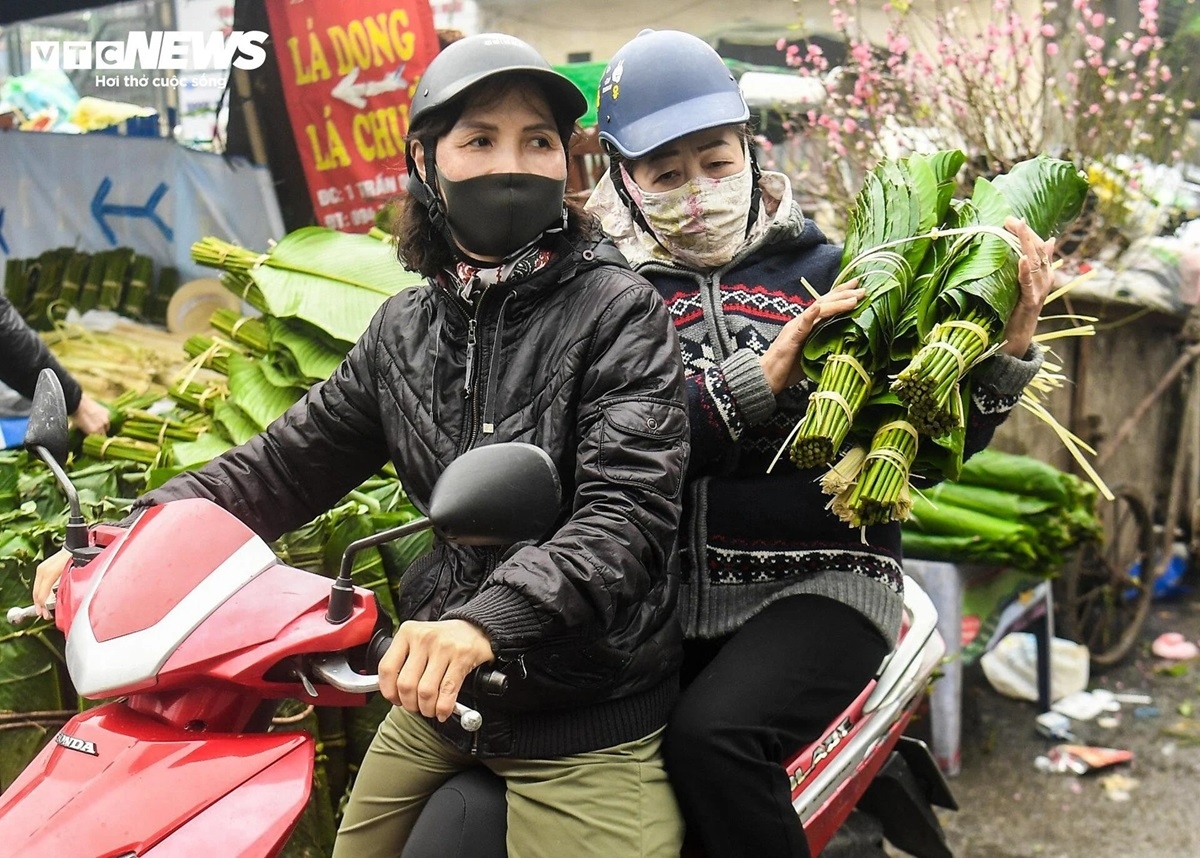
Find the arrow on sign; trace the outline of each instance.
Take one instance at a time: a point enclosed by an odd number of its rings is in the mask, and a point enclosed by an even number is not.
[[[379,94],[401,90],[408,87],[408,81],[402,76],[406,64],[401,64],[394,72],[377,81],[356,82],[360,70],[356,67],[333,87],[332,96],[360,109],[366,107],[368,97]]]
[[[5,208],[0,208],[0,251],[7,255],[11,253],[3,235],[3,223],[5,211]]]
[[[168,189],[167,183],[160,182],[151,194],[144,206],[116,205],[104,203],[114,183],[106,176],[101,182],[91,202],[90,211],[111,245],[116,246],[118,242],[115,234],[105,218],[109,216],[142,217],[149,219],[163,234],[168,241],[173,241],[173,231],[154,211]]]

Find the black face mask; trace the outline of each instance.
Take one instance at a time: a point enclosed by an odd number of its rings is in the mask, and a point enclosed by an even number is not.
[[[564,199],[566,181],[528,174],[491,174],[458,181],[448,180],[438,169],[437,180],[445,201],[446,215],[451,232],[460,246],[473,256],[504,258],[528,244],[547,230],[564,227]]]

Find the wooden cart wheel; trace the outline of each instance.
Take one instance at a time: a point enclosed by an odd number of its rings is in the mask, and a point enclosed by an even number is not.
[[[1119,487],[1112,502],[1100,501],[1099,515],[1103,525],[1103,542],[1090,542],[1082,545],[1064,572],[1062,597],[1059,602],[1060,621],[1067,636],[1088,646],[1094,667],[1114,666],[1125,657],[1137,639],[1149,610],[1153,586],[1152,573],[1153,531],[1146,505],[1135,491]]]

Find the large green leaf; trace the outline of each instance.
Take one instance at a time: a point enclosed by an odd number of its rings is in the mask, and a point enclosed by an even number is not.
[[[1017,164],[1008,172],[992,180],[996,190],[1003,196],[1009,209],[1018,217],[1024,219],[1038,235],[1045,239],[1057,234],[1079,214],[1089,189],[1087,176],[1069,162],[1041,155]]]
[[[804,350],[806,372],[817,379],[825,356],[838,351],[863,357],[869,370],[879,371],[887,367],[898,331],[907,325],[906,312],[913,306],[910,296],[918,271],[932,241],[928,233],[944,219],[953,190],[953,177],[966,157],[959,150],[946,150],[930,156],[912,155],[907,158],[884,160],[869,174],[850,214],[840,279],[857,278],[866,295],[853,311],[822,324],[807,340]]]
[[[213,432],[205,432],[194,442],[176,442],[172,444],[171,452],[175,465],[183,469],[200,466],[230,449],[234,446],[230,441]]]
[[[18,504],[18,484],[19,470],[15,456],[7,456],[0,460],[0,512],[11,510]]]
[[[349,345],[361,336],[375,312],[386,298],[404,288],[423,282],[423,278],[404,269],[398,262],[392,243],[363,235],[344,233],[317,227],[305,227],[288,234],[249,272],[261,292],[269,314],[279,317],[296,317],[320,328],[333,338]]]
[[[237,405],[226,400],[217,404],[214,408],[213,415],[213,421],[223,434],[236,445],[244,443],[259,433],[264,427],[260,426]]]
[[[299,319],[279,319],[270,316],[266,320],[271,339],[273,349],[281,349],[287,352],[293,360],[302,379],[308,384],[329,378],[345,355],[347,350],[342,344],[335,345],[336,341],[327,338],[322,330]]]
[[[280,416],[304,394],[294,387],[279,387],[270,383],[260,362],[237,355],[231,355],[228,361],[230,398],[237,407],[260,428],[264,428]]]
[[[964,225],[1002,230],[1007,217],[1023,218],[1041,238],[1046,239],[1057,233],[1079,214],[1088,190],[1087,178],[1068,162],[1039,156],[1017,164],[1006,174],[989,181],[981,178],[976,182],[969,207],[964,208]],[[1019,295],[1017,279],[1019,253],[1007,239],[995,233],[983,233],[972,237],[950,237],[951,249],[945,263],[947,268],[935,306],[930,309],[937,317],[924,320],[921,325],[928,330],[937,319],[965,317],[971,311],[990,317],[998,331],[1011,314]]]

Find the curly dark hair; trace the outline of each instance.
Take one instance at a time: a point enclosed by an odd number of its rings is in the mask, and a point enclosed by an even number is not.
[[[427,207],[410,194],[405,193],[395,198],[390,206],[393,211],[390,230],[395,238],[398,258],[405,268],[432,279],[461,258],[460,252],[433,223]],[[436,147],[437,141],[449,132],[467,107],[473,104],[498,100],[514,88],[532,83],[542,89],[553,110],[556,102],[535,77],[515,73],[498,76],[468,90],[468,94],[422,116],[407,132],[406,146],[417,140],[428,149]],[[569,214],[565,238],[572,242],[593,236],[599,228],[593,217],[584,213],[582,203],[568,197],[565,202]],[[579,129],[575,122],[557,113],[555,117],[559,135],[565,150],[569,151],[570,141]]]

